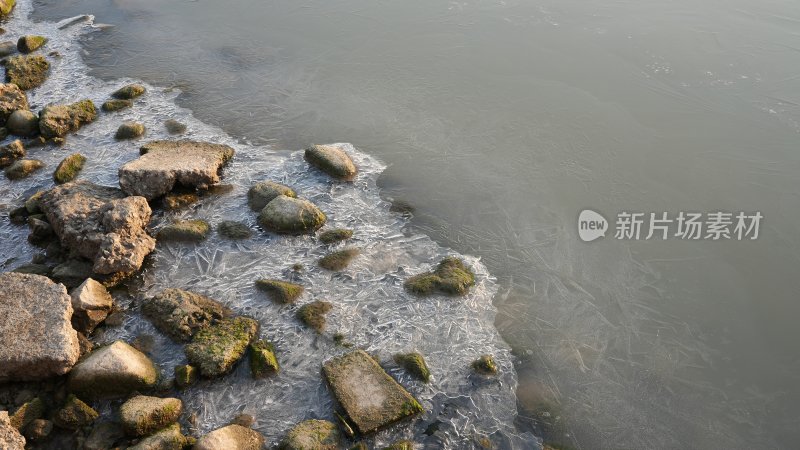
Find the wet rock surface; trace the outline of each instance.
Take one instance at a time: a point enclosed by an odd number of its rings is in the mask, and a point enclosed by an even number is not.
[[[35,380],[64,374],[75,364],[79,356],[79,345],[77,335],[70,322],[73,313],[70,299],[64,286],[57,284],[45,277],[31,274],[3,273],[0,277],[0,340],[0,381],[11,380]]]
[[[212,325],[230,315],[230,310],[218,302],[208,297],[195,293],[178,289],[166,289],[161,293],[143,303],[142,311],[159,330],[179,341],[189,341],[196,332]]]
[[[158,372],[153,362],[142,353],[123,341],[117,341],[109,345],[95,350],[73,368],[69,375],[68,388],[72,391],[86,400],[123,397],[134,391],[145,391],[155,386],[158,378]]]
[[[191,364],[198,367],[204,377],[212,378],[224,375],[232,369],[235,363],[241,359],[250,343],[258,333],[259,326],[257,321],[244,317],[238,317],[231,319],[225,319],[216,324],[198,331],[190,344],[185,347],[185,352]]]
[[[142,85],[137,83],[133,83],[122,87],[117,90],[110,95],[116,99],[131,100],[138,97],[142,95],[146,92],[146,88]]]
[[[422,412],[422,408],[415,398],[385,372],[371,356],[362,350],[358,350],[332,359],[323,365],[324,374],[337,400],[344,410],[347,416],[359,433],[367,434],[405,418]]]
[[[52,189],[42,195],[39,204],[59,238],[62,245],[93,262],[92,270],[98,274],[131,273],[140,268],[145,256],[155,248],[155,240],[144,231],[150,220],[151,209],[143,197],[127,197],[118,189],[100,186],[84,181],[74,181]]]
[[[261,434],[249,428],[239,425],[233,424],[213,431],[200,438],[194,446],[194,450],[259,450],[263,447],[265,440]]]
[[[279,195],[264,207],[258,217],[259,223],[267,229],[278,232],[285,233],[309,233],[315,231],[324,225],[327,219],[324,213],[317,208],[314,204],[307,200],[294,198],[283,195]]]
[[[305,150],[305,158],[308,163],[326,173],[336,179],[346,181],[352,181],[356,176],[358,171],[350,156],[338,145],[313,145]]]
[[[133,102],[131,100],[121,99],[113,99],[104,102],[101,106],[101,109],[106,112],[113,112],[128,108],[133,106]]]
[[[125,164],[119,169],[120,185],[128,195],[143,196],[149,200],[162,196],[178,186],[204,189],[219,182],[219,174],[223,166],[233,157],[234,151],[230,146],[194,141],[155,141],[142,146],[140,158]]]

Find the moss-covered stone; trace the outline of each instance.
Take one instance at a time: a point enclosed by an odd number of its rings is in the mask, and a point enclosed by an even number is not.
[[[10,83],[16,84],[21,90],[29,90],[37,87],[44,83],[47,78],[50,67],[49,63],[42,55],[21,55],[8,58],[5,63],[6,71],[6,80]]]
[[[206,239],[210,230],[210,226],[205,220],[187,220],[176,222],[165,227],[160,230],[157,235],[157,240],[162,241],[177,241],[198,242]]]
[[[330,360],[323,364],[323,372],[337,400],[347,414],[348,421],[353,424],[359,434],[371,433],[405,418],[420,413],[423,409],[416,399],[382,369],[375,359],[363,350],[357,350]]]
[[[78,152],[67,157],[59,163],[53,175],[54,181],[58,184],[62,184],[74,180],[85,165],[86,158]]]
[[[353,231],[349,229],[340,228],[336,229],[329,230],[322,232],[319,236],[320,241],[328,245],[337,243],[346,240],[350,239],[353,235]]]
[[[26,156],[26,151],[21,141],[17,139],[6,145],[0,147],[0,168],[5,168],[11,165],[16,161]]]
[[[165,209],[170,210],[179,210],[191,205],[199,201],[199,195],[195,192],[173,191],[166,194],[162,199],[162,203]]]
[[[35,420],[43,417],[45,413],[45,405],[41,398],[37,397],[22,405],[10,418],[10,425],[21,431],[29,424]]]
[[[313,145],[304,151],[304,159],[310,164],[326,173],[334,178],[345,181],[352,181],[356,176],[358,171],[352,160],[348,154],[338,146],[334,145]]]
[[[341,271],[348,267],[353,259],[360,254],[360,250],[355,248],[349,248],[330,253],[318,261],[320,266],[320,267],[332,271]]]
[[[85,426],[90,424],[99,417],[99,413],[74,395],[70,395],[65,404],[56,414],[53,419],[56,426],[71,430],[77,430]]]
[[[217,225],[217,230],[220,235],[228,239],[237,240],[249,239],[253,233],[251,228],[245,223],[234,221],[223,221]]]
[[[498,368],[494,359],[492,355],[483,355],[472,363],[472,368],[478,373],[484,375],[494,375],[498,373]]]
[[[284,304],[293,303],[299,298],[304,291],[304,287],[294,283],[278,280],[264,279],[255,281],[257,288],[267,293],[273,301]]]
[[[285,450],[338,450],[341,442],[341,436],[337,427],[334,423],[328,421],[311,419],[304,421],[295,426],[287,435],[281,444],[281,448]]]
[[[430,381],[430,371],[422,354],[418,352],[412,352],[408,353],[399,353],[394,355],[395,362],[404,368],[408,372],[417,378],[427,383]]]
[[[26,200],[24,205],[26,209],[29,214],[38,214],[42,213],[40,206],[39,201],[42,196],[46,191],[38,191],[32,195]]]
[[[0,0],[0,15],[4,16],[10,14],[10,13],[15,5],[16,1],[17,0]]]
[[[288,197],[295,198],[297,197],[296,192],[287,186],[270,181],[263,181],[252,186],[248,192],[248,206],[254,211],[259,212],[270,202],[280,195],[284,195]]]
[[[297,312],[297,318],[305,324],[318,332],[324,331],[326,324],[326,315],[332,308],[332,304],[325,301],[315,301],[299,308]]]
[[[118,128],[115,134],[115,139],[120,140],[125,140],[136,139],[144,135],[146,131],[145,125],[139,122],[131,121],[126,121],[121,124]]]
[[[142,312],[158,329],[178,341],[188,341],[200,330],[208,327],[230,315],[231,311],[223,305],[215,300],[203,295],[181,289],[169,288],[142,303]]]
[[[279,195],[265,206],[261,211],[258,217],[259,224],[265,228],[274,231],[282,233],[310,233],[315,231],[323,226],[327,219],[326,215],[312,203],[306,200],[293,198],[283,195]]]
[[[191,364],[199,368],[202,375],[209,378],[218,377],[230,371],[236,362],[241,359],[250,343],[258,333],[258,322],[250,318],[242,317],[222,320],[217,324],[201,330],[196,333],[191,343],[185,347],[185,352]]]
[[[17,180],[25,178],[29,176],[34,172],[42,169],[45,165],[43,161],[36,159],[20,159],[11,164],[10,166],[5,169],[5,175],[10,180]]]
[[[186,125],[176,120],[172,119],[169,119],[164,122],[164,125],[168,133],[173,135],[185,133],[187,129]]]
[[[198,370],[194,366],[188,365],[182,365],[175,367],[174,371],[175,379],[176,384],[179,389],[184,389],[194,384],[197,380],[198,374]]]
[[[174,398],[162,398],[139,395],[130,399],[120,406],[120,418],[124,429],[127,434],[133,436],[145,436],[164,428],[178,420],[182,411],[182,403],[180,399]]]
[[[387,447],[382,450],[414,450],[414,442],[409,440],[402,440],[393,443]]]
[[[279,364],[275,355],[273,343],[263,340],[259,340],[249,345],[249,355],[251,371],[254,378],[262,378],[275,373],[279,372],[280,368]]]
[[[103,111],[109,112],[113,112],[134,106],[132,100],[122,99],[112,99],[104,102],[101,107]]]
[[[41,136],[46,139],[55,138],[62,138],[68,134],[75,132],[83,126],[94,121],[98,115],[94,104],[90,99],[85,99],[71,104],[61,105],[49,105],[43,108],[40,114],[39,125]]]
[[[22,36],[18,39],[17,46],[18,51],[22,53],[30,53],[42,47],[48,41],[46,37],[35,35],[26,35]]]
[[[190,440],[182,434],[179,425],[175,423],[163,429],[152,435],[142,439],[135,445],[127,448],[129,450],[182,450],[190,444]]]
[[[131,100],[138,97],[142,95],[146,92],[146,88],[139,84],[134,83],[125,86],[112,93],[111,97],[118,99]]]
[[[437,291],[449,295],[466,295],[471,287],[475,285],[475,276],[473,271],[464,264],[462,260],[454,257],[447,257],[440,263],[435,271],[417,275],[410,278],[405,282],[405,286],[408,291],[418,295],[430,295]]]

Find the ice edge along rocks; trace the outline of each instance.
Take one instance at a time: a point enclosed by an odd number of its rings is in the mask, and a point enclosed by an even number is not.
[[[71,395],[64,400],[32,400],[19,407],[10,420],[35,440],[47,439],[54,421],[57,427],[78,430],[88,426],[87,449],[99,440],[98,447],[134,444],[131,448],[180,448],[192,443],[176,422],[183,412],[180,399],[154,397],[174,383],[185,389],[202,377],[214,378],[226,375],[248,354],[254,378],[267,378],[280,371],[280,350],[259,335],[260,324],[252,318],[237,315],[217,301],[200,294],[173,288],[143,302],[142,311],[163,333],[184,344],[189,365],[175,367],[175,381],[162,374],[145,353],[123,341],[115,341],[91,350],[94,328],[113,325],[107,320],[115,305],[107,287],[137,273],[156,246],[150,227],[151,202],[163,198],[167,208],[177,199],[198,202],[203,192],[219,182],[225,165],[234,157],[234,149],[228,145],[188,140],[159,140],[142,145],[139,158],[125,163],[118,171],[120,188],[101,186],[79,178],[87,158],[76,153],[64,159],[52,177],[57,186],[39,192],[10,214],[11,219],[31,226],[30,243],[46,248],[46,255],[17,270],[36,273],[2,273],[0,297],[0,340],[7,346],[0,351],[0,380],[45,380],[64,385]],[[323,420],[305,420],[286,433],[284,448],[342,445],[346,437],[364,436],[423,412],[423,406],[368,353],[357,349],[319,362],[340,410],[338,426]],[[25,90],[35,89],[46,82],[50,64],[41,54],[13,57],[6,62],[7,84],[0,85],[0,120],[8,126],[4,131],[23,137],[0,149],[0,162],[6,165],[9,180],[22,179],[43,168],[43,162],[26,158],[27,148],[41,147],[56,152],[70,134],[95,121],[98,112],[91,100],[45,106],[38,114],[30,111]],[[252,187],[246,200],[264,230],[284,234],[314,234],[328,222],[325,212],[291,188],[266,179]],[[433,271],[408,280],[406,286],[411,293],[465,295],[474,283],[474,273],[460,260],[448,257]],[[310,166],[338,182],[351,182],[358,176],[358,168],[340,144],[310,146],[303,155]],[[230,425],[206,434],[194,448],[260,448],[265,440],[259,433],[240,425]],[[119,410],[128,436],[113,431],[114,423],[102,422],[91,428],[99,416],[87,402],[126,397],[135,393],[145,394],[126,401]],[[314,332],[325,333],[325,315],[337,305],[324,300],[300,304],[296,316]],[[259,280],[259,286],[279,303],[301,302],[306,286],[281,280]],[[147,93],[143,85],[130,84],[110,94],[102,109],[107,115],[124,108],[136,108],[134,100]],[[360,253],[358,247],[334,250],[320,260],[320,268],[343,272]],[[331,246],[354,237],[353,229],[330,229],[315,237],[322,245]],[[401,363],[401,367],[427,382],[431,376],[423,356],[409,348],[414,364]],[[25,35],[19,39],[20,52],[30,53],[47,47],[47,39]],[[489,377],[496,367],[486,354],[474,363],[475,370]],[[229,238],[248,239],[250,235],[239,223]],[[173,123],[166,125],[173,135],[186,130]],[[204,240],[210,229],[207,224],[204,232],[195,241]],[[64,285],[74,287],[71,297]]]

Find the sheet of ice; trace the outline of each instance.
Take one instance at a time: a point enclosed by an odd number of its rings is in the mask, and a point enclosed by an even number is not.
[[[22,181],[0,180],[0,270],[6,271],[27,263],[40,250],[26,244],[27,228],[10,224],[5,215],[35,191],[52,187],[51,173],[62,158],[78,151],[89,159],[79,178],[110,186],[118,185],[117,168],[138,155],[139,142],[113,140],[116,129],[123,120],[138,120],[147,126],[146,140],[170,138],[162,122],[171,118],[189,125],[184,137],[232,145],[238,154],[225,170],[223,182],[232,186],[231,193],[208,197],[191,209],[175,213],[156,213],[152,223],[154,231],[174,218],[202,218],[215,225],[224,220],[242,220],[257,230],[254,239],[242,242],[225,241],[215,233],[202,244],[160,244],[139,277],[130,283],[130,295],[115,293],[117,302],[129,308],[123,325],[95,336],[99,343],[148,335],[155,337],[151,355],[165,374],[171,374],[175,365],[186,363],[182,349],[156,330],[137,310],[141,300],[171,286],[213,296],[240,314],[252,316],[262,324],[261,336],[274,342],[283,371],[275,377],[253,381],[244,362],[231,375],[215,381],[205,381],[180,394],[187,411],[197,413],[197,434],[225,425],[242,411],[256,416],[256,428],[275,444],[292,425],[307,418],[333,419],[331,397],[321,375],[321,362],[346,350],[334,343],[332,336],[341,332],[351,344],[379,355],[385,368],[419,399],[427,411],[419,420],[381,432],[370,439],[377,446],[408,437],[428,448],[484,448],[487,439],[497,448],[540,448],[536,437],[515,431],[517,381],[509,349],[493,326],[496,311],[492,304],[497,284],[477,258],[463,257],[477,274],[477,285],[466,298],[431,297],[423,300],[406,294],[401,283],[409,276],[430,269],[443,257],[454,253],[409,229],[407,219],[389,211],[389,204],[382,200],[375,181],[385,168],[380,162],[348,144],[343,144],[361,170],[354,184],[332,183],[327,177],[307,167],[300,151],[283,151],[241,143],[211,124],[203,124],[173,102],[179,93],[148,85],[148,94],[136,100],[134,107],[115,113],[100,113],[97,121],[69,136],[65,147],[30,149],[29,157],[44,160],[47,168]],[[103,81],[88,75],[77,37],[103,39],[91,16],[56,23],[28,21],[31,5],[21,2],[5,26],[7,36],[36,33],[49,38],[45,53],[54,52],[50,77],[43,86],[27,93],[34,111],[47,104],[90,98],[99,106],[117,88],[134,80]],[[280,237],[257,229],[255,214],[247,208],[246,191],[254,182],[271,179],[292,186],[300,195],[313,201],[328,215],[329,225],[355,229],[354,238],[346,244],[363,250],[347,270],[336,274],[319,269],[315,263],[328,250],[311,237]],[[254,287],[256,278],[292,278],[308,288],[297,306],[276,305]],[[314,300],[326,300],[334,304],[325,334],[319,335],[298,324],[294,314],[298,306]],[[391,361],[392,353],[416,349],[426,355],[434,378],[427,386],[409,377]],[[479,354],[493,353],[501,370],[498,377],[484,380],[471,375],[470,364]],[[301,263],[306,269],[297,275],[290,268]]]

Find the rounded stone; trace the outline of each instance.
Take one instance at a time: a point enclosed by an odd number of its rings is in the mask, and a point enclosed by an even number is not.
[[[28,110],[15,110],[9,117],[6,123],[6,127],[9,133],[15,135],[25,137],[32,137],[39,133],[38,115]]]
[[[259,215],[258,220],[261,225],[266,228],[273,231],[287,233],[308,233],[313,232],[322,227],[326,221],[326,215],[321,211],[312,203],[306,200],[293,198],[284,195],[280,195],[266,205]]]

